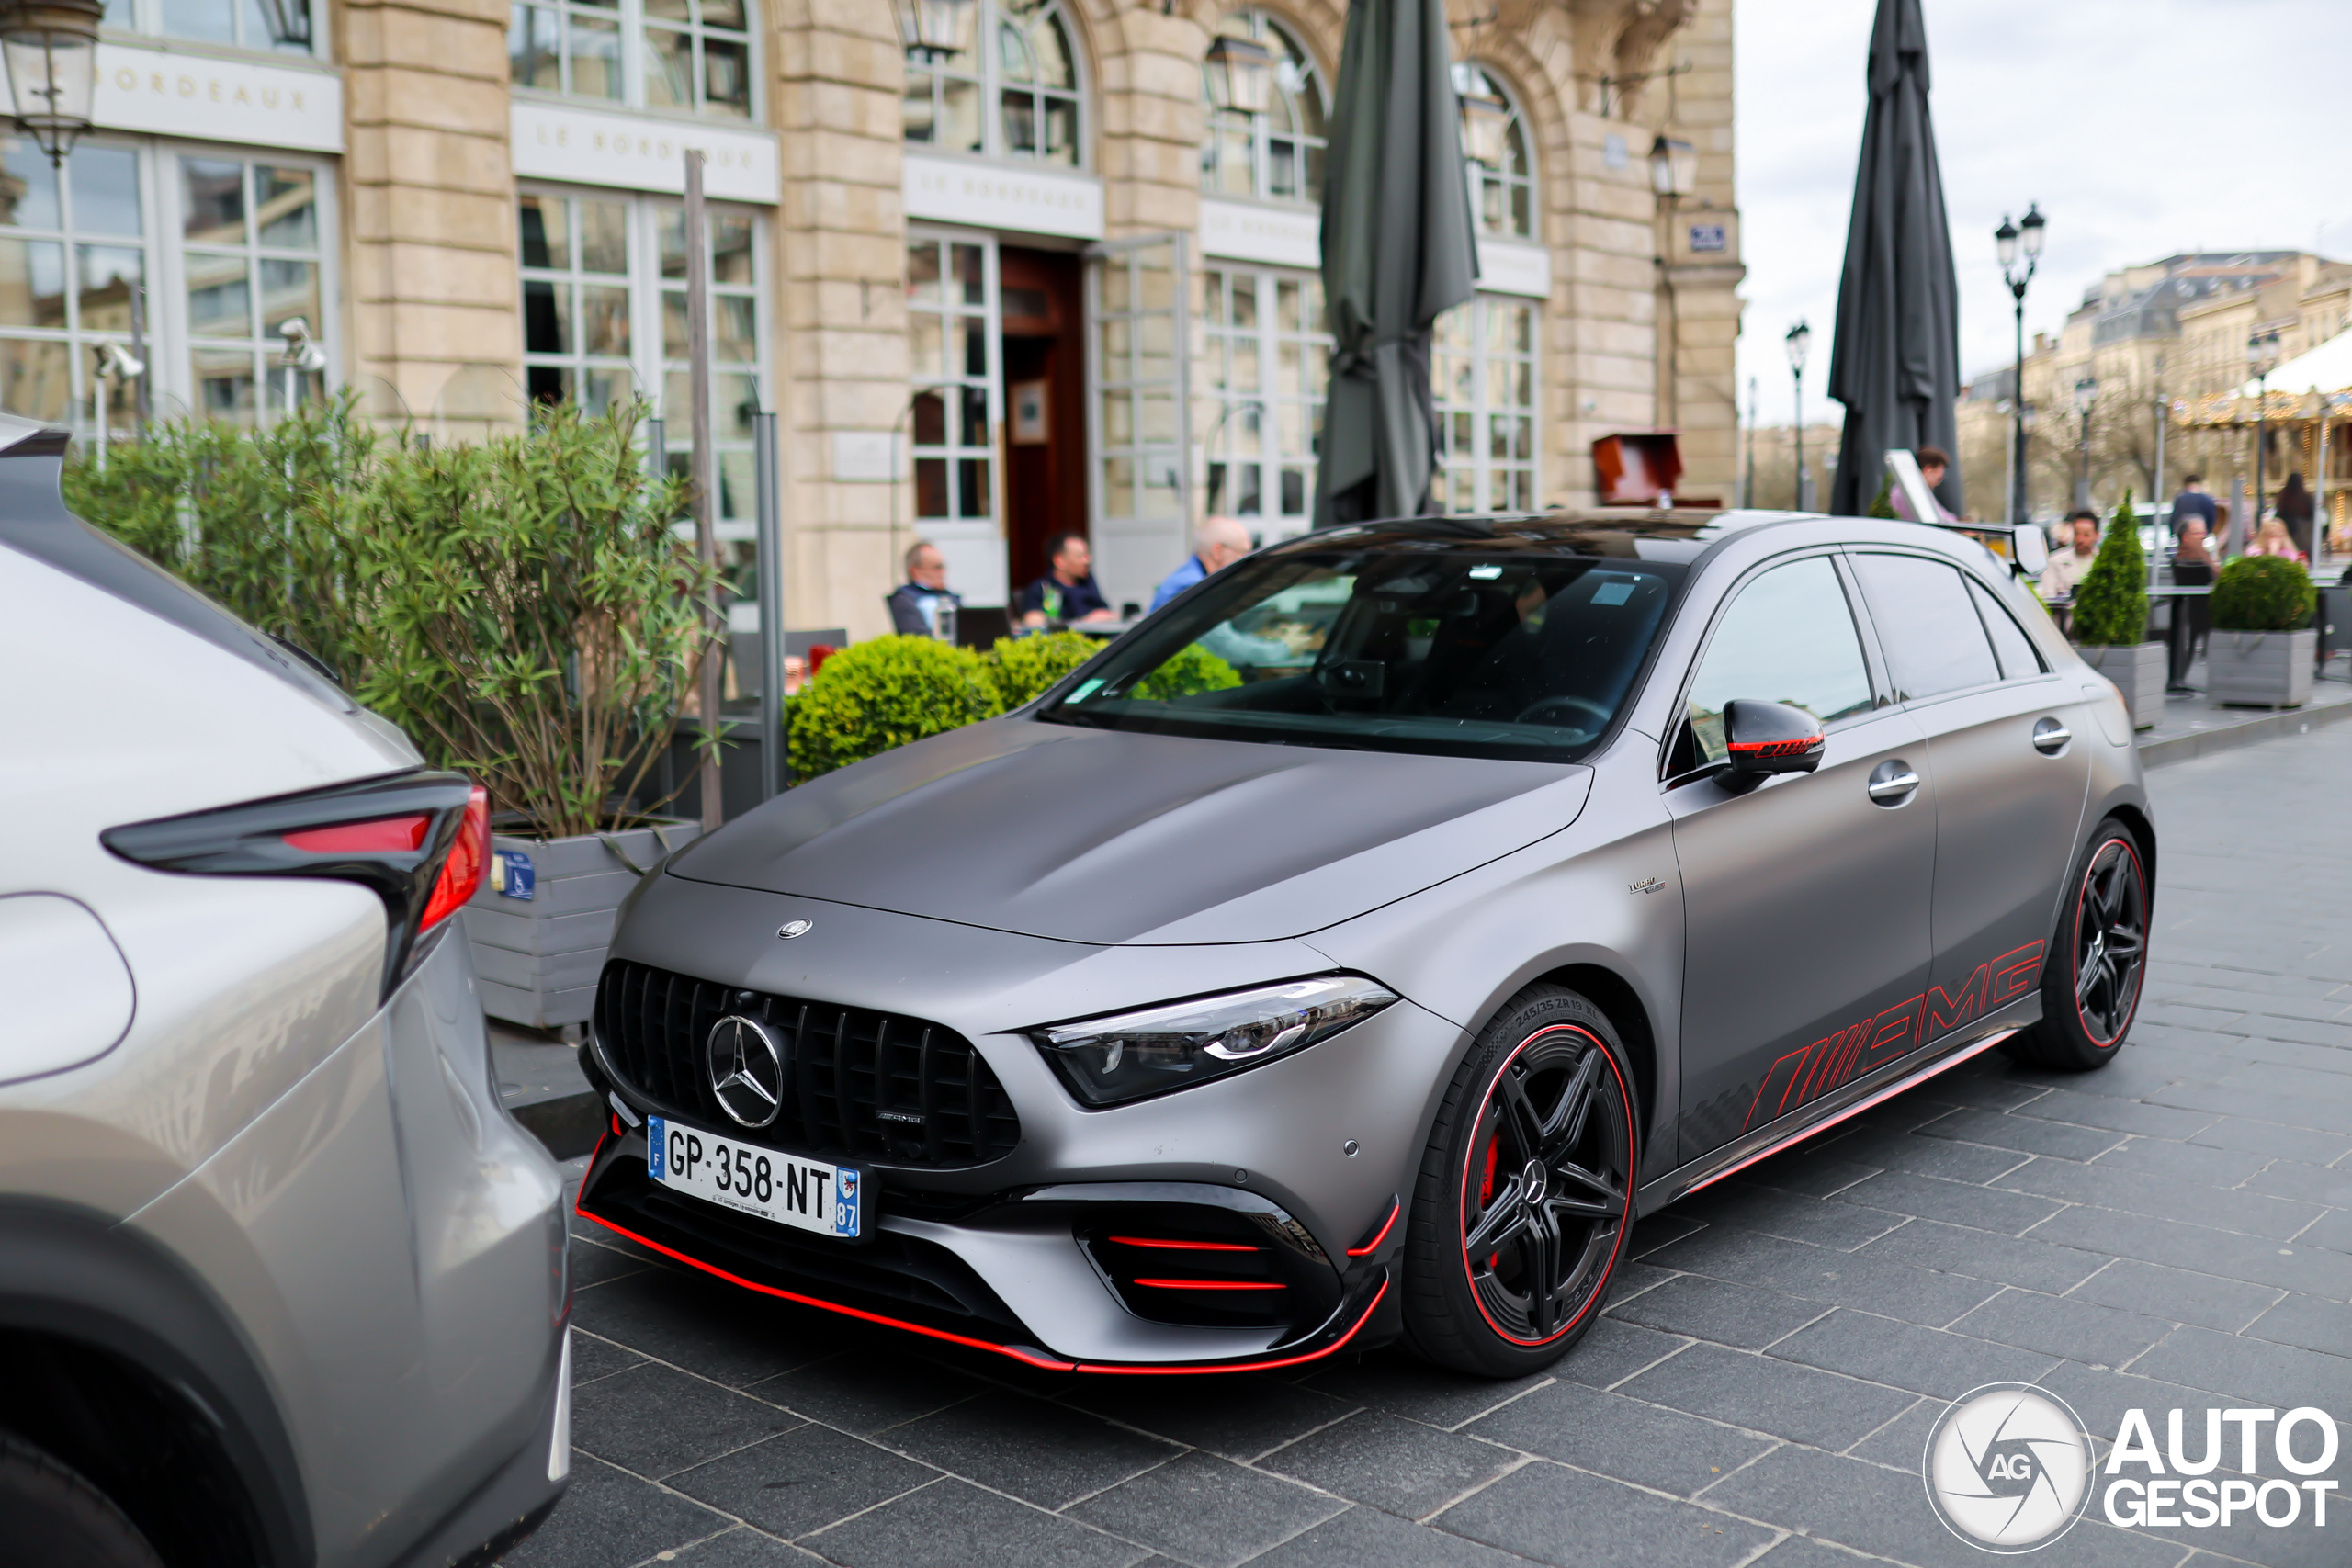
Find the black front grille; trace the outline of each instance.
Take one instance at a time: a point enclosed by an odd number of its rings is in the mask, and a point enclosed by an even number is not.
[[[807,1154],[876,1159],[908,1167],[954,1168],[982,1164],[1008,1155],[1020,1141],[1019,1117],[992,1071],[970,1043],[945,1026],[872,1010],[753,992],[618,959],[603,970],[594,1024],[605,1062],[639,1097],[662,1111],[720,1131],[732,1127],[711,1089],[703,1050],[712,1027],[730,1013],[759,1019],[783,1042],[786,1068],[781,1111],[774,1122],[751,1136]]]

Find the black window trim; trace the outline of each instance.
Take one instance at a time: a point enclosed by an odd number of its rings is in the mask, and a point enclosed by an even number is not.
[[[1886,690],[1894,705],[1907,709],[1917,709],[1990,691],[2009,682],[2002,673],[1998,653],[1978,611],[1980,632],[1986,637],[1986,649],[1996,674],[1993,681],[1951,689],[1919,697],[1910,697],[1898,688],[1893,673],[1891,656],[1886,661]],[[1904,556],[1941,565],[1967,580],[1971,574],[1959,563],[1939,553],[1874,544],[1840,546],[1845,554],[1854,557],[1868,555]],[[1865,604],[1869,602],[1869,592],[1862,583],[1858,567],[1851,567],[1855,587]],[[1974,596],[1968,595],[1973,609]]]

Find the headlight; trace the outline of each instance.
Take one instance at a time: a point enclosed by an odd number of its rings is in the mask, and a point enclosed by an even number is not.
[[[1317,1043],[1398,1000],[1396,995],[1367,978],[1338,974],[1288,981],[1236,993],[1043,1028],[1032,1035],[1073,1093],[1087,1105],[1100,1106],[1154,1095],[1237,1072]]]

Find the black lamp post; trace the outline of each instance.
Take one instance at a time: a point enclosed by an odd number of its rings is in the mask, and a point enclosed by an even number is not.
[[[2091,505],[2088,428],[2090,414],[2096,403],[2098,386],[2095,378],[2086,378],[2075,382],[2074,392],[2075,404],[2080,419],[2079,448],[2081,464],[2075,505],[2079,509],[2087,509]]]
[[[2246,358],[2257,386],[2257,416],[2256,431],[2256,479],[2252,515],[2247,521],[2244,536],[2249,546],[2260,530],[2265,502],[2266,460],[2267,377],[2278,362],[2279,336],[2273,331],[2250,334],[2246,345]]]
[[[2022,375],[2024,352],[2022,317],[2024,297],[2041,252],[2046,220],[2033,203],[2020,224],[2013,225],[2007,215],[1996,234],[1998,258],[2014,299],[2016,341],[2016,383],[2012,390],[2014,459],[2009,521],[2013,524],[2028,521],[2026,432]]]
[[[1796,464],[1794,510],[1808,510],[1807,479],[1804,460],[1802,415],[1802,381],[1804,367],[1808,357],[1811,336],[1809,326],[1802,320],[1787,333],[1784,342],[1792,374],[1794,393],[1793,422]]]
[[[77,139],[90,128],[96,75],[95,46],[105,10],[104,0],[8,0],[0,6],[0,47],[16,107],[16,121],[58,166]]]

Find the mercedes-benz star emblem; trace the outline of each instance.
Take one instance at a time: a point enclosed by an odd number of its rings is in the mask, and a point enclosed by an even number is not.
[[[807,919],[794,919],[784,924],[778,929],[777,935],[781,940],[791,940],[806,934],[813,928],[813,922]]]
[[[748,1128],[765,1127],[779,1115],[784,1077],[784,1053],[776,1035],[762,1021],[741,1015],[729,1015],[715,1024],[707,1039],[706,1056],[707,1077],[721,1108],[736,1122]]]

